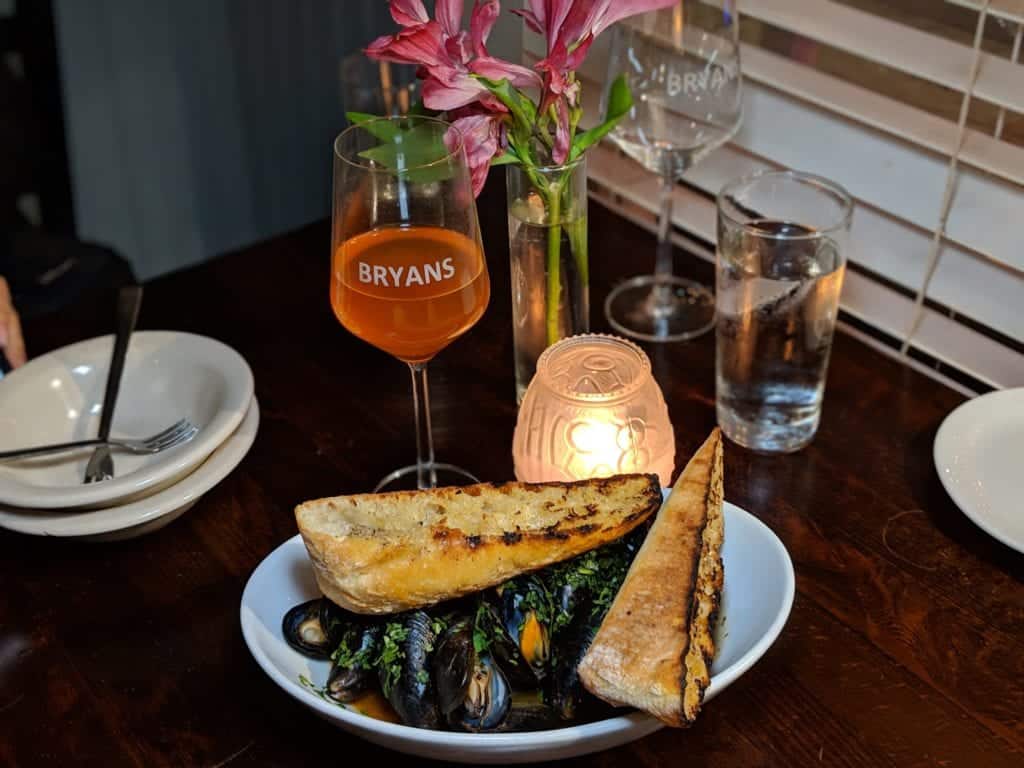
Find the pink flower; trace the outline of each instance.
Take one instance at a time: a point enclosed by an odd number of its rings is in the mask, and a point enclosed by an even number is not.
[[[556,55],[564,61],[572,62],[570,69],[577,69],[594,38],[614,23],[631,16],[673,6],[678,0],[528,0],[528,8],[512,11],[523,17],[529,27],[547,38],[548,56]]]
[[[541,87],[540,77],[530,69],[489,56],[486,47],[486,41],[501,9],[498,0],[476,0],[471,15],[469,35],[460,28],[464,0],[437,0],[435,8],[436,20],[430,19],[421,0],[391,0],[391,16],[404,28],[395,35],[378,38],[365,51],[370,58],[420,65],[424,77],[423,94],[424,105],[430,109],[441,111],[457,109],[489,96],[489,91],[472,74],[496,80],[507,79],[516,87]]]
[[[460,134],[464,145],[470,170],[474,197],[478,196],[486,181],[492,159],[503,150],[505,145],[504,118],[502,113],[478,111],[479,107],[474,106],[466,108],[467,114],[454,120],[453,127],[459,132],[449,131],[444,140],[450,151],[454,151]]]
[[[547,38],[547,55],[535,67],[544,74],[542,98],[539,110],[543,114],[554,104],[556,108],[556,132],[552,155],[552,161],[559,165],[566,161],[570,148],[570,108],[577,106],[579,85],[569,74],[581,65],[594,39],[611,24],[633,15],[672,6],[678,0],[528,0],[529,7],[512,11],[521,16],[530,28]]]

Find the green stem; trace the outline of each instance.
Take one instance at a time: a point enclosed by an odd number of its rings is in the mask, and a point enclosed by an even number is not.
[[[560,333],[559,316],[559,306],[561,294],[560,255],[561,247],[561,184],[549,186],[543,195],[547,204],[547,216],[549,223],[547,235],[547,279],[546,324],[547,342],[549,346],[559,340]]]
[[[580,277],[582,286],[586,287],[589,283],[587,249],[586,217],[580,216],[573,221],[563,225],[568,235],[571,250],[576,264],[577,272]]]

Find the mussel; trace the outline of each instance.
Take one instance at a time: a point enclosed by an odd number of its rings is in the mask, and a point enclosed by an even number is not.
[[[456,622],[445,630],[433,659],[433,675],[437,686],[439,706],[446,721],[453,728],[471,731],[493,730],[503,722],[510,708],[511,690],[507,679],[490,653],[477,645],[486,643],[484,639],[474,640],[474,621],[467,617]]]
[[[381,688],[393,708],[406,725],[423,728],[438,728],[441,722],[437,701],[436,691],[430,671],[431,657],[437,638],[431,617],[423,611],[411,611],[386,623],[382,633],[378,667],[378,672]]]
[[[575,720],[582,713],[584,703],[591,703],[593,698],[584,689],[578,675],[577,667],[594,639],[603,617],[595,614],[591,610],[592,604],[589,599],[583,599],[570,623],[558,636],[558,650],[546,691],[547,702],[558,716],[564,720]]]
[[[384,626],[379,622],[362,624],[353,624],[345,629],[337,646],[332,655],[332,665],[324,692],[326,696],[341,703],[348,703],[358,698],[376,683],[377,673],[374,665],[378,657]]]
[[[540,693],[536,691],[513,692],[511,706],[504,720],[495,730],[503,732],[516,732],[545,730],[563,726],[554,710],[543,703]]]
[[[282,631],[286,641],[292,648],[310,658],[317,659],[328,659],[336,646],[349,620],[345,612],[326,598],[319,598],[296,605],[287,612],[282,621]]]
[[[584,690],[576,669],[591,644],[645,536],[645,531],[633,531],[619,542],[585,554],[549,572],[549,587],[556,596],[557,610],[553,639],[556,652],[552,664],[552,672],[545,685],[545,700],[563,720],[573,720],[598,708],[598,701]]]
[[[531,575],[510,580],[500,588],[500,613],[502,622],[509,637],[517,647],[523,659],[539,680],[546,675],[551,649],[550,626],[554,610],[554,602],[548,589],[540,577]]]

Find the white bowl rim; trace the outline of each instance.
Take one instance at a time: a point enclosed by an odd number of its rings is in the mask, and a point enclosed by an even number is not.
[[[141,493],[185,472],[201,463],[238,427],[245,415],[247,408],[241,408],[216,419],[204,428],[173,461],[156,465],[151,472],[118,478],[100,483],[58,487],[41,487],[21,482],[9,473],[0,473],[0,503],[31,509],[65,509],[114,503],[129,496]],[[229,379],[237,379],[241,389],[239,402],[250,403],[254,390],[253,374],[247,362],[238,352],[223,342],[206,336],[178,331],[147,330],[134,332],[133,337],[162,344],[181,339],[205,348],[223,357],[221,369],[227,372]],[[109,334],[73,343],[34,358],[0,380],[0,390],[7,381],[19,381],[58,355],[65,356],[76,353],[80,348],[113,343],[113,334]]]
[[[250,623],[257,620],[246,615],[250,601],[253,578],[263,563],[279,550],[302,538],[296,534],[271,551],[252,572],[242,595],[240,609],[240,622],[245,643],[262,670],[285,692],[329,720],[339,720],[363,731],[368,731],[402,742],[411,742],[427,745],[504,748],[509,747],[554,749],[582,739],[610,734],[645,725],[662,726],[652,717],[640,711],[583,724],[548,730],[493,734],[489,733],[464,733],[418,728],[379,720],[326,701],[287,676],[269,659],[257,641]],[[789,617],[795,595],[795,575],[791,559],[783,543],[769,527],[749,512],[729,502],[724,502],[731,515],[738,514],[761,531],[783,564],[782,600],[777,613],[765,634],[729,667],[713,677],[705,695],[705,701],[710,700],[753,666],[777,639]]]

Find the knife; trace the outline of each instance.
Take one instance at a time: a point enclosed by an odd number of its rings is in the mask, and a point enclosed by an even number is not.
[[[119,293],[117,309],[117,330],[111,364],[108,374],[102,407],[98,438],[105,441],[109,436],[120,383],[131,336],[135,327],[142,299],[143,290],[141,286],[136,285],[123,287]],[[87,465],[84,480],[85,484],[111,479],[114,475],[113,461],[109,447],[104,445],[96,448]]]

